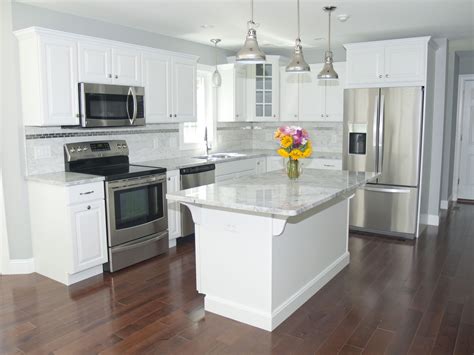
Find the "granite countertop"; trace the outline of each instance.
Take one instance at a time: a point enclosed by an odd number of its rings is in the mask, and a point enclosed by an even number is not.
[[[273,156],[279,158],[275,150],[262,149],[260,150],[243,150],[228,152],[224,151],[212,152],[209,154],[230,153],[237,153],[243,155],[224,159],[210,160],[189,157],[166,159],[161,159],[137,162],[133,162],[132,164],[156,167],[162,167],[170,171],[186,167],[196,166],[208,164],[218,164],[233,161],[261,157]],[[341,153],[321,152],[313,152],[311,159],[341,159]]]
[[[291,181],[282,171],[276,171],[254,176],[244,177],[167,194],[167,199],[182,202],[214,207],[232,209],[243,211],[286,216],[296,216],[345,194],[351,193],[366,183],[372,181],[380,175],[379,173],[330,170],[306,169],[297,181]]]
[[[27,181],[31,181],[49,184],[55,185],[66,186],[70,186],[105,181],[103,176],[92,175],[79,173],[69,172],[54,172],[51,173],[32,175],[26,177]]]

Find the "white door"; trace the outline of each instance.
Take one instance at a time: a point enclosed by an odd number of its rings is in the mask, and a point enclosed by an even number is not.
[[[380,46],[374,46],[376,47],[353,48],[349,48],[347,51],[347,85],[351,86],[370,85],[370,84],[375,85],[384,81],[384,48]]]
[[[168,224],[169,240],[179,238],[181,233],[180,218],[180,204],[174,201],[168,200]],[[175,192],[180,190],[180,178],[179,171],[171,171],[167,173],[167,193]]]
[[[235,121],[245,121],[247,117],[247,108],[246,101],[247,103],[246,97],[247,93],[246,88],[246,70],[241,68],[237,68],[235,74]]]
[[[86,203],[69,207],[71,217],[72,237],[73,259],[73,273],[93,267],[107,262],[107,247],[105,218],[105,204],[104,199],[92,202]]]
[[[338,74],[339,78],[338,80],[329,80],[325,81],[325,96],[324,94],[325,108],[324,110],[325,114],[325,120],[330,121],[339,122],[343,121],[344,93],[345,73],[345,62],[341,63],[334,63],[334,68]]]
[[[79,42],[78,46],[79,60],[79,82],[108,84],[112,83],[112,59],[111,61],[112,52],[110,48],[99,43],[89,43]]]
[[[311,66],[311,72],[302,74],[298,74],[300,83],[299,88],[299,121],[319,121],[324,120],[324,103],[325,81],[317,79],[318,70],[320,70],[323,64]]]
[[[418,81],[423,82],[425,75],[425,64],[426,58],[424,54],[426,48],[426,44],[421,44],[416,43],[412,44],[405,44],[389,45],[385,47],[384,58],[385,58],[384,67],[384,73],[383,73],[385,82],[409,82]]]
[[[146,123],[172,122],[171,103],[170,70],[171,64],[170,57],[158,54],[144,54],[143,61],[143,76],[145,92]]]
[[[285,66],[280,71],[280,93],[281,97],[280,104],[280,117],[281,121],[297,121],[299,116],[299,80],[298,76],[301,74],[289,73],[285,72]]]
[[[44,125],[79,125],[78,86],[77,72],[78,68],[77,61],[77,42],[73,40],[44,36],[40,40],[42,64],[42,89],[45,99],[43,109]]]
[[[129,48],[126,47],[122,48],[114,48],[112,51],[112,58],[113,80],[114,84],[123,85],[142,86],[141,65],[141,54],[139,51]]]
[[[197,117],[196,112],[196,61],[182,58],[174,58],[172,70],[173,92],[172,103],[173,101],[173,120],[179,122],[195,122]]]
[[[459,179],[458,194],[458,198],[474,200],[474,81],[467,81],[464,88],[462,114],[462,135],[460,161]]]

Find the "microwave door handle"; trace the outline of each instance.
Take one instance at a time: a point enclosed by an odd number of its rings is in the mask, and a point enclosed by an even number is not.
[[[130,87],[127,94],[126,103],[126,108],[127,116],[131,124],[133,123],[133,121],[131,117],[130,118],[129,106],[128,101],[129,103],[129,99],[131,92],[132,88]]]
[[[131,123],[133,126],[135,119],[136,121],[138,111],[137,96],[134,87],[130,87],[130,90],[132,94],[133,101],[133,105],[134,109],[132,118]]]

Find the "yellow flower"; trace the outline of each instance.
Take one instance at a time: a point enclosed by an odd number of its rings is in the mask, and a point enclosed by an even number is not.
[[[291,136],[283,136],[283,138],[281,138],[281,142],[280,143],[282,148],[287,148],[291,146],[293,142],[293,140]]]
[[[298,149],[293,149],[289,154],[290,158],[294,160],[297,160],[303,157],[303,153]]]
[[[275,139],[279,139],[282,135],[282,132],[278,129],[279,130],[275,131],[274,136]]]
[[[288,158],[289,157],[289,153],[284,149],[281,149],[277,150],[277,153],[284,158]]]
[[[312,145],[310,141],[308,141],[305,151],[303,152],[303,156],[304,158],[308,158],[312,153]]]

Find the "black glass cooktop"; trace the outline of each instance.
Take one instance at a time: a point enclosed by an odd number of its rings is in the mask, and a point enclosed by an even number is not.
[[[114,165],[110,166],[96,167],[79,171],[76,170],[76,172],[81,172],[87,174],[95,175],[104,176],[106,181],[118,180],[149,175],[163,173],[167,172],[165,168],[155,168],[143,166],[123,164],[124,165]]]

